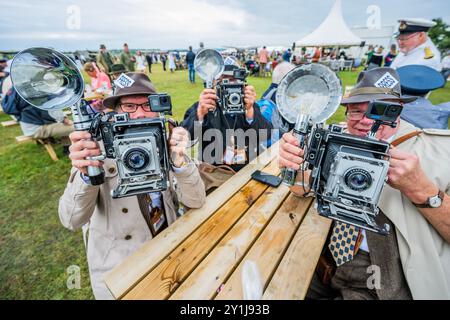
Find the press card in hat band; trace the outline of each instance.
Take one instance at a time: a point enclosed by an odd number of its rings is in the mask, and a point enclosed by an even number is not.
[[[399,81],[392,76],[389,72],[387,72],[376,82],[375,82],[374,86],[380,88],[389,88],[391,89],[395,87],[399,82]]]
[[[114,81],[114,82],[117,87],[123,88],[127,87],[131,87],[135,81],[125,74],[123,72],[119,77],[119,78]]]

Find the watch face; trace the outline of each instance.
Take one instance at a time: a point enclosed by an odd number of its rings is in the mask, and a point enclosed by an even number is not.
[[[439,197],[440,196],[437,196],[430,198],[429,201],[430,206],[434,208],[440,207],[442,201],[441,200]]]

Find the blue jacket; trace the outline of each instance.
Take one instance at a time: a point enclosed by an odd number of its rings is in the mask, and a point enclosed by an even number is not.
[[[46,111],[37,108],[29,104],[19,96],[13,87],[5,96],[2,101],[2,107],[4,112],[8,114],[13,115],[17,118],[18,121],[37,125],[43,125],[47,124],[56,123],[56,120]]]
[[[186,63],[189,64],[193,64],[195,59],[195,53],[191,51],[189,51],[186,55]]]
[[[450,116],[450,102],[434,106],[429,100],[422,97],[419,97],[418,99],[410,103],[404,104],[403,110],[401,114],[401,118],[421,129],[427,129],[431,128],[438,129],[448,129],[448,123]]]

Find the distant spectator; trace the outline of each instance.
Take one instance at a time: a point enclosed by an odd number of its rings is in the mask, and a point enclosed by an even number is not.
[[[111,54],[107,50],[105,45],[101,43],[100,48],[100,50],[96,57],[97,64],[100,69],[104,72],[107,73],[111,72],[111,68],[114,63],[114,59]]]
[[[372,56],[375,52],[374,50],[374,46],[373,45],[369,45],[368,50],[365,54],[366,56],[367,54],[367,58],[366,62],[368,66],[370,60]]]
[[[146,59],[149,72],[150,73],[152,73],[152,65],[154,61],[154,59],[156,56],[156,55],[149,53],[147,53],[145,57]]]
[[[173,73],[176,68],[175,59],[175,55],[172,51],[171,53],[170,51],[168,59],[169,61],[169,68],[172,73]]]
[[[319,61],[321,57],[321,48],[316,48],[313,55],[311,59],[311,62],[315,63],[319,62]]]
[[[107,74],[106,74],[99,69],[94,62],[89,62],[84,65],[84,71],[88,74],[91,79],[91,90],[101,94],[105,93],[111,89],[111,84],[110,79]],[[95,99],[90,102],[91,106],[97,111],[100,111],[103,107],[102,103],[102,99]]]
[[[126,67],[129,72],[134,72],[135,70],[135,65],[136,59],[130,52],[127,44],[126,42],[123,46],[123,51],[120,56],[120,63],[122,63]]]
[[[348,60],[348,58],[345,52],[345,51],[342,50],[339,55],[340,60],[342,57],[344,60]]]
[[[111,89],[111,83],[109,77],[97,67],[95,63],[91,62],[89,62],[84,65],[84,69],[91,79],[91,87],[93,91],[94,91],[101,88],[102,89]]]
[[[368,65],[367,70],[370,70],[379,67],[381,67],[383,62],[383,47],[379,46],[381,47],[378,47],[375,53],[373,54],[368,62]]]
[[[192,50],[192,46],[189,46],[189,50],[187,54],[186,55],[186,62],[188,67],[189,75],[189,80],[191,83],[195,83],[195,71],[194,66],[195,54]]]
[[[282,57],[284,61],[289,62],[290,62],[292,53],[291,54],[291,49],[289,49],[291,48],[287,49],[284,53]]]
[[[162,53],[160,57],[161,62],[163,66],[163,70],[166,71],[166,70],[167,55],[166,54]]]
[[[266,66],[269,61],[269,53],[265,46],[263,46],[263,47],[260,51],[258,56],[259,60],[260,67],[259,71],[259,75],[261,76],[265,76]]]
[[[386,67],[390,67],[390,66],[397,55],[397,49],[396,44],[392,44],[389,52],[385,57],[385,62],[384,66]]]
[[[143,55],[141,51],[137,51],[136,58],[136,62],[137,66],[136,68],[138,72],[140,72],[145,73],[146,65],[145,66],[146,60],[146,59],[144,55]]]

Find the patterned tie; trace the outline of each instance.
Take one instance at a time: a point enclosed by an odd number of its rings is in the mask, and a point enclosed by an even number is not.
[[[161,208],[153,204],[153,201],[151,195],[147,193],[148,194],[141,194],[137,195],[138,203],[144,218],[147,223],[148,227],[149,227],[153,237],[154,237],[167,227],[168,225],[167,219],[165,213],[164,207],[162,204],[163,202],[161,194]]]
[[[338,267],[352,260],[357,251],[357,247],[358,237],[360,233],[360,228],[342,222],[336,221],[334,227],[333,231],[330,238],[329,248],[336,263]]]

